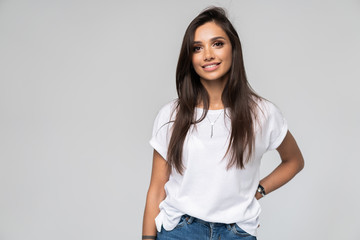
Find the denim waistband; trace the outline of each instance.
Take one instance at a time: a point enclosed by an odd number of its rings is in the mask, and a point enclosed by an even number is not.
[[[210,222],[202,220],[203,219],[196,218],[187,214],[185,214],[181,217],[184,217],[189,224],[193,223],[191,222],[196,222],[201,223],[205,225],[211,226],[212,227],[216,227],[216,226],[220,227],[221,226],[228,225],[232,226],[234,224],[229,224],[214,222]]]

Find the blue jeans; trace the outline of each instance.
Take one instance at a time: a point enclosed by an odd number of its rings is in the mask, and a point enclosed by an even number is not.
[[[231,240],[256,240],[255,236],[251,235],[243,230],[235,223],[231,224],[217,223],[207,222],[200,219],[195,218],[188,215],[183,215],[177,226],[171,231],[167,231],[162,227],[160,232],[157,233],[157,240]]]

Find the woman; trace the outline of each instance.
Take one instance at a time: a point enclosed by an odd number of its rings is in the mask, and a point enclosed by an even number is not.
[[[227,18],[223,9],[213,7],[202,12],[191,22],[185,33],[177,67],[176,80],[178,99],[166,104],[159,112],[155,120],[152,138],[149,143],[154,147],[152,176],[146,202],[143,223],[143,239],[256,239],[256,231],[259,225],[260,206],[257,200],[283,185],[296,175],[304,167],[304,160],[295,140],[288,130],[286,121],[275,105],[256,94],[251,88],[246,79],[240,42],[237,32]],[[280,153],[281,163],[271,174],[260,180],[259,171],[261,157],[265,152],[275,149]]]

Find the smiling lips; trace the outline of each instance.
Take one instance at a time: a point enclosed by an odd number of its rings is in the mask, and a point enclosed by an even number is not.
[[[219,63],[210,63],[203,66],[201,67],[206,71],[213,71],[217,69],[221,63],[222,62],[217,62]]]

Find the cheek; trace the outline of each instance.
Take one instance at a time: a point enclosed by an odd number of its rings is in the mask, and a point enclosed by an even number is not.
[[[192,57],[192,65],[195,71],[198,73],[198,72],[201,67],[201,61],[200,61],[198,56],[194,55],[196,56]]]
[[[222,49],[222,50],[218,52],[217,56],[222,60],[224,61],[228,61],[230,59],[231,61],[232,57],[232,52],[230,47],[230,49],[228,48],[224,49]]]
[[[232,62],[232,51],[231,50],[227,52],[224,57],[225,57],[226,61],[228,64],[227,65],[231,66]]]
[[[192,59],[192,63],[194,67],[197,67],[195,66],[199,64],[199,60],[197,55],[193,55]]]

